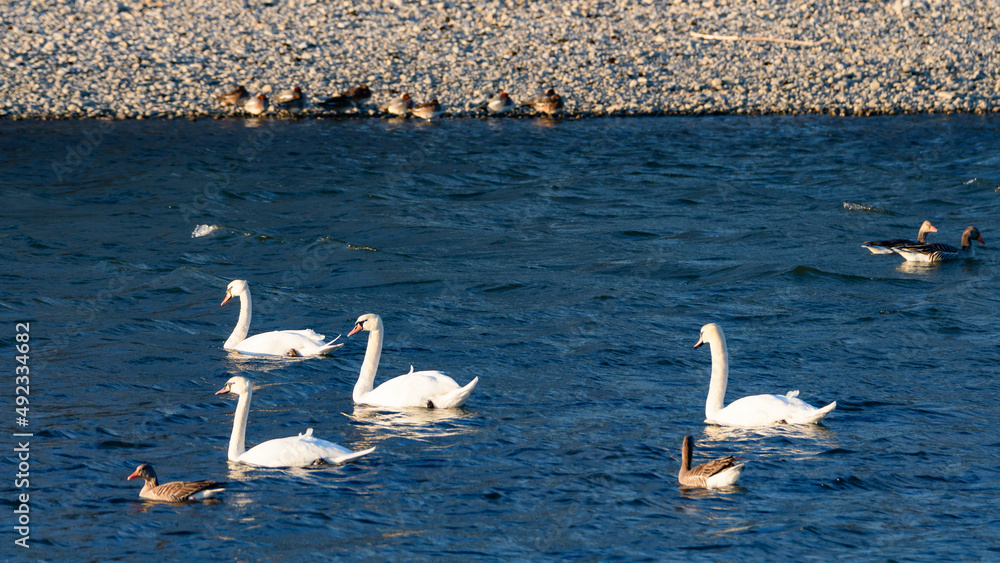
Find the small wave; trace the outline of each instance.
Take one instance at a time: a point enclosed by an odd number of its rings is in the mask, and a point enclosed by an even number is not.
[[[622,234],[624,237],[636,239],[641,239],[654,238],[658,236],[657,234],[647,232],[643,231],[624,231]]]
[[[206,236],[216,231],[220,230],[221,227],[214,225],[197,225],[191,234],[191,238],[196,238]]]
[[[871,205],[850,201],[844,201],[842,206],[846,209],[852,211],[860,211],[876,213],[881,213],[895,215],[895,213],[890,210]]]
[[[825,483],[820,483],[819,487],[826,489],[838,490],[855,489],[870,490],[871,486],[861,479],[855,476],[851,475],[845,478],[837,477],[832,481]]]
[[[140,449],[148,449],[154,447],[152,444],[142,443],[136,443],[119,440],[107,440],[99,442],[95,445],[89,447],[93,449],[129,450]]]
[[[788,275],[801,278],[822,278],[835,279],[855,282],[886,281],[886,278],[879,278],[821,270],[810,266],[799,265],[788,271]]]

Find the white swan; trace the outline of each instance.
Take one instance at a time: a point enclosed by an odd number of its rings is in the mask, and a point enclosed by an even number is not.
[[[365,314],[357,319],[355,326],[348,336],[363,330],[370,332],[368,343],[359,378],[353,392],[353,401],[358,404],[392,408],[422,407],[431,408],[452,408],[462,406],[478,382],[478,376],[464,387],[460,387],[453,379],[437,371],[428,371],[414,372],[412,366],[409,373],[389,380],[373,389],[373,385],[381,355],[383,338],[381,318],[375,314]]]
[[[754,427],[771,426],[779,424],[798,424],[817,423],[836,407],[836,402],[818,409],[797,398],[799,391],[790,391],[785,396],[764,394],[740,398],[723,408],[723,404],[728,380],[728,353],[725,339],[722,329],[713,323],[702,326],[700,338],[694,347],[697,348],[706,343],[710,345],[712,360],[711,378],[705,412],[706,416],[705,422],[728,426]]]
[[[313,437],[311,427],[305,433],[290,437],[274,439],[261,443],[247,451],[245,447],[245,434],[249,411],[249,404],[252,397],[252,383],[242,376],[234,376],[215,395],[233,393],[239,396],[228,452],[228,460],[263,467],[302,467],[306,466],[344,463],[372,452],[375,448],[356,452],[337,444]]]
[[[247,282],[243,280],[234,280],[228,284],[225,298],[220,305],[224,305],[234,297],[240,297],[240,315],[236,326],[224,345],[224,349],[237,351],[242,354],[260,356],[264,355],[300,357],[304,356],[325,355],[342,346],[343,343],[334,344],[338,337],[329,342],[325,342],[325,336],[309,329],[276,331],[258,334],[247,338],[252,314],[251,298]]]

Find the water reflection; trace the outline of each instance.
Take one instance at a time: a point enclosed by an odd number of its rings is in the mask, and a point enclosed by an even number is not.
[[[228,351],[226,359],[226,371],[232,375],[241,375],[250,371],[267,373],[274,370],[287,368],[291,363],[296,362],[305,361],[316,357],[286,357],[264,356],[252,356],[246,355],[233,351]]]
[[[556,126],[560,121],[559,119],[548,116],[540,116],[532,120],[532,123],[537,126],[542,127],[548,128]]]
[[[227,479],[232,482],[249,482],[262,476],[260,468],[243,463],[227,461],[228,468]]]
[[[144,514],[164,505],[178,507],[191,504],[198,505],[213,506],[223,504],[226,493],[223,493],[221,497],[214,497],[201,500],[189,500],[172,502],[143,499],[130,500],[127,512],[130,515]],[[227,501],[226,504],[232,504]]]
[[[730,442],[745,444],[751,447],[742,454],[730,451],[724,455],[741,455],[763,459],[778,457],[782,459],[812,457],[826,451],[839,447],[836,433],[822,425],[812,424],[782,425],[769,427],[747,428],[707,425],[703,436],[698,442],[699,447],[706,449],[712,448],[711,442],[725,443]],[[778,442],[768,442],[767,439],[780,438]],[[731,450],[733,445],[729,444],[727,448]]]
[[[938,268],[942,265],[942,262],[922,262],[904,261],[896,267],[897,271],[907,273],[926,274]]]
[[[385,123],[389,125],[388,129],[393,130],[407,125],[412,122],[405,117],[399,116],[393,116],[385,119]]]
[[[709,488],[690,487],[679,485],[679,491],[682,497],[687,499],[698,500],[723,497],[734,494],[747,492],[749,490],[738,484],[726,487],[709,489]]]
[[[341,468],[352,463],[365,460],[366,456],[345,463],[336,463],[303,467],[282,467],[274,468],[257,466],[239,462],[227,461],[228,467],[227,478],[230,483],[252,483],[256,481],[265,481],[275,478],[280,480],[290,478],[308,478],[316,472],[321,472],[333,469]],[[353,449],[363,449],[363,444],[352,444],[345,447]],[[227,488],[226,495],[228,496],[231,491]]]
[[[368,442],[382,441],[389,437],[403,437],[416,440],[427,441],[431,438],[438,438],[463,434],[470,431],[469,427],[453,424],[475,415],[464,409],[436,409],[418,408],[395,410],[383,410],[378,408],[365,406],[356,406],[352,414],[343,413],[349,418],[356,422],[362,423],[360,430],[369,436]]]

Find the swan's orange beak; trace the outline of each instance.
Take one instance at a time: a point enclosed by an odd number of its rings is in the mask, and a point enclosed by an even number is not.
[[[220,306],[222,306],[226,304],[232,297],[231,291],[227,291],[224,299],[221,303]]]
[[[929,232],[938,232],[938,229],[932,225],[931,225],[929,229]]]
[[[703,338],[700,337],[698,341],[694,346],[695,350],[704,344],[704,342]]]
[[[139,469],[137,468],[132,474],[128,476],[127,480],[130,480],[138,477]]]
[[[229,393],[230,389],[228,385],[226,385],[226,386],[215,393],[215,395],[219,395]]]
[[[362,330],[362,324],[357,322],[353,329],[349,332],[348,337],[349,337],[358,332]]]
[[[976,239],[976,240],[985,246],[986,244],[981,235]]]

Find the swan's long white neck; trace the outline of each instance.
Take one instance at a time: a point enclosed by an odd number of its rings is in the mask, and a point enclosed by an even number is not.
[[[725,339],[716,334],[709,341],[712,360],[712,368],[711,377],[705,412],[708,419],[712,419],[717,412],[722,410],[728,381],[728,351]]]
[[[252,313],[252,307],[249,289],[247,289],[239,296],[240,302],[240,315],[236,326],[224,345],[224,349],[233,349],[241,342],[246,339],[249,329]]]
[[[228,450],[228,459],[231,461],[238,461],[245,451],[245,435],[248,419],[249,405],[252,395],[252,388],[249,388],[246,394],[239,395],[238,403],[234,419],[234,423]]]
[[[361,369],[359,377],[353,392],[353,400],[361,403],[364,396],[372,391],[382,349],[383,338],[381,321],[379,321],[374,329],[370,331],[366,352]]]

